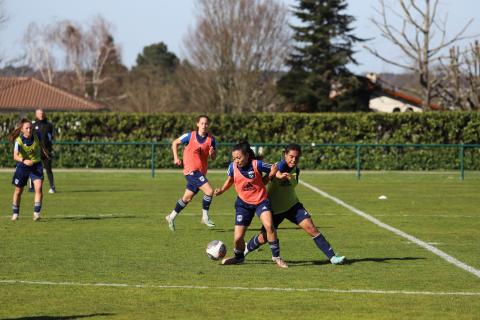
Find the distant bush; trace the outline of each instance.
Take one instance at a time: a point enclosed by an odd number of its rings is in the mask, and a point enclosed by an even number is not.
[[[480,144],[480,114],[463,112],[426,113],[401,113],[389,114],[377,113],[311,114],[277,113],[266,114],[212,115],[210,129],[219,143],[233,143],[246,139],[252,143],[281,144],[292,142],[304,144],[302,167],[310,169],[355,169],[355,147],[318,147],[318,144],[345,144],[349,143],[372,144]],[[97,113],[48,113],[49,120],[55,123],[56,141],[157,142],[155,157],[156,168],[168,168],[173,167],[170,142],[185,132],[195,129],[197,114]],[[149,168],[151,163],[152,145],[56,145],[56,166],[73,167]],[[373,148],[361,147],[362,169],[408,169],[412,170],[455,169],[459,167],[458,148]],[[18,115],[0,114],[0,133],[3,141],[18,119]],[[230,146],[220,144],[217,159],[211,163],[211,168],[224,168],[230,160]],[[480,148],[465,150],[466,169],[480,169]],[[263,152],[267,161],[277,161],[281,155],[281,146],[263,146]],[[14,165],[11,155],[11,146],[3,145],[0,155],[0,166],[6,167]]]

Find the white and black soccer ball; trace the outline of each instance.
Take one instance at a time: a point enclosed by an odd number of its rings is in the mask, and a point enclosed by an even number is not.
[[[218,260],[223,258],[226,254],[227,249],[225,245],[222,241],[218,240],[214,240],[209,243],[208,244],[206,248],[206,253],[209,258],[213,260]]]

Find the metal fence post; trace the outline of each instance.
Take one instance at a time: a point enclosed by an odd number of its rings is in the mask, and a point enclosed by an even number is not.
[[[156,153],[156,143],[152,142],[151,145],[151,177],[154,178],[155,178],[155,171]]]
[[[463,182],[464,178],[464,144],[461,144],[459,147],[460,166],[460,177]]]
[[[360,173],[361,166],[360,159],[360,145],[356,144],[355,146],[356,152],[356,173],[357,179],[360,179],[361,174]]]

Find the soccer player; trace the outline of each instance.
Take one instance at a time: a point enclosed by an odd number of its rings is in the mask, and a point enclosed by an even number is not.
[[[312,218],[298,198],[295,189],[298,184],[300,170],[297,166],[301,155],[301,149],[299,145],[295,144],[290,144],[286,146],[284,153],[284,158],[278,165],[278,171],[273,179],[272,179],[268,189],[268,194],[270,198],[273,210],[273,225],[276,230],[285,218],[299,226],[308,234],[311,236],[315,244],[328,258],[332,264],[341,264],[345,261],[345,256],[337,256],[329,243],[314,224]],[[247,245],[244,253],[245,255],[257,249],[267,241],[268,234],[263,227],[262,231],[257,235],[251,238]]]
[[[47,173],[48,180],[50,186],[49,193],[56,193],[56,190],[54,181],[54,177],[52,169],[53,147],[54,129],[52,123],[47,121],[46,113],[41,109],[36,109],[35,116],[36,120],[31,124],[33,124],[34,132],[37,133],[44,145],[44,149],[48,152],[48,155],[42,155],[42,163],[44,168]]]
[[[13,158],[16,162],[16,169],[12,181],[15,188],[12,207],[13,212],[11,220],[15,221],[19,219],[21,197],[23,190],[29,177],[33,182],[35,191],[33,220],[36,221],[40,219],[40,213],[42,205],[42,190],[43,178],[42,153],[47,153],[42,147],[38,134],[33,134],[32,127],[32,123],[27,119],[22,119],[13,131],[9,134],[9,141],[14,144]]]
[[[234,146],[232,152],[233,162],[229,165],[227,173],[228,176],[224,184],[221,188],[215,190],[215,195],[218,196],[225,192],[234,184],[238,196],[235,203],[236,217],[234,231],[234,257],[223,259],[222,264],[227,265],[243,263],[245,258],[244,254],[245,246],[244,238],[245,233],[255,214],[259,217],[266,231],[266,235],[272,254],[272,259],[280,268],[288,268],[288,266],[280,256],[280,247],[275,228],[273,227],[272,216],[272,212],[263,178],[262,173],[268,174],[267,179],[269,179],[276,175],[277,169],[276,165],[270,165],[260,160],[256,160],[254,153],[247,141]]]
[[[214,227],[215,223],[209,218],[209,208],[211,204],[213,195],[213,189],[206,177],[209,156],[213,161],[216,157],[216,143],[215,139],[211,134],[207,132],[210,120],[207,115],[200,115],[197,120],[197,130],[184,134],[172,142],[172,149],[174,160],[174,164],[178,166],[182,166],[182,161],[178,156],[178,146],[182,144],[186,145],[183,154],[183,172],[187,182],[186,189],[182,198],[178,200],[174,209],[170,214],[165,217],[171,231],[175,231],[175,220],[177,216],[187,205],[200,190],[203,192],[202,211],[202,217],[201,222],[209,227]]]

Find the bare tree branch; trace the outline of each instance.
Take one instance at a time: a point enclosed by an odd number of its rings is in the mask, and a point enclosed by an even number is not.
[[[403,52],[410,63],[405,64],[381,54],[373,48],[366,46],[367,50],[372,54],[383,61],[390,64],[415,73],[422,88],[422,98],[425,109],[429,108],[438,91],[436,87],[440,86],[443,83],[433,75],[432,67],[434,62],[442,60],[439,56],[442,51],[458,41],[471,37],[464,35],[471,24],[472,20],[468,21],[459,32],[449,39],[447,39],[447,21],[441,21],[438,17],[438,12],[439,0],[408,0],[400,0],[399,3],[403,16],[401,19],[401,31],[393,26],[390,20],[389,13],[398,17],[399,14],[383,0],[378,0],[380,8],[375,11],[380,14],[381,22],[373,18],[371,20],[380,32],[382,37],[386,39]],[[436,31],[441,33],[440,41],[435,41]],[[408,31],[413,32],[413,40],[408,35]]]
[[[184,41],[188,56],[188,60],[193,66],[184,67],[183,72],[189,75],[189,79],[183,79],[189,88],[201,86],[203,90],[196,89],[191,92],[199,95],[199,99],[191,99],[198,101],[204,105],[214,103],[217,111],[228,113],[233,112],[245,112],[266,110],[266,106],[270,105],[276,96],[274,85],[275,75],[281,68],[289,50],[290,32],[288,28],[288,12],[284,5],[274,0],[199,0],[197,4],[197,19],[195,29],[190,32]],[[194,83],[190,79],[197,79]]]

